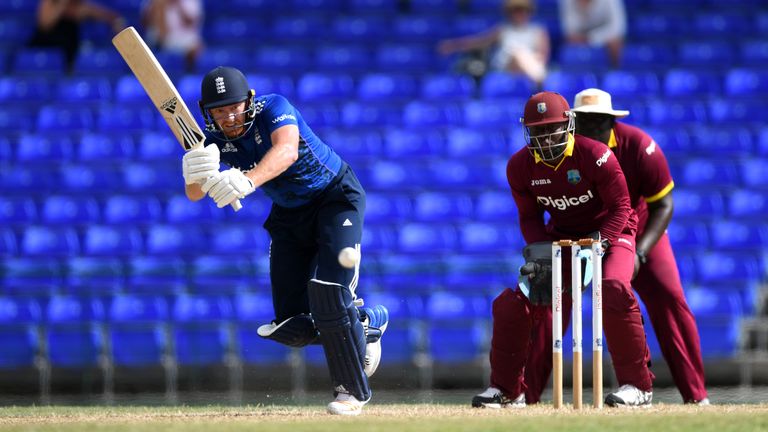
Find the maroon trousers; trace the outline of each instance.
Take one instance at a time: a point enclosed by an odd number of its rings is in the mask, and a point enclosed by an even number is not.
[[[704,381],[704,370],[700,347],[700,341],[694,317],[686,302],[677,266],[668,237],[665,233],[647,256],[647,263],[641,267],[637,276],[632,285],[644,303],[658,340],[663,355],[670,369],[673,379],[685,402],[699,401],[707,397]],[[532,332],[532,342],[525,373],[526,393],[526,400],[528,404],[538,403],[551,374],[551,311],[542,311],[546,319],[536,320]],[[564,320],[571,316],[564,311]]]
[[[533,382],[540,396],[552,367],[551,306],[535,306],[517,289],[506,289],[494,300],[492,308],[493,320],[493,332],[490,355],[491,371],[491,385],[503,391],[508,397],[513,398],[526,391],[530,384],[525,370],[538,371],[546,370],[546,374],[543,383]],[[634,263],[634,237],[622,236],[607,252],[603,260],[603,318],[605,335],[619,384],[631,384],[642,390],[651,391],[653,376],[647,366],[650,356],[645,338],[639,306],[630,286]],[[565,330],[570,320],[570,296],[563,296],[563,324]],[[570,259],[563,259],[563,286],[570,286]]]

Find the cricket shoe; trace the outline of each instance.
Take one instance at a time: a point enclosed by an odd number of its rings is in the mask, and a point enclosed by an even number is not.
[[[612,407],[651,407],[653,392],[649,392],[643,391],[634,386],[629,384],[622,385],[616,392],[608,394],[605,399],[605,404]]]
[[[700,406],[710,406],[711,404],[709,399],[705,397],[706,398],[704,398],[700,400],[693,400],[687,401],[684,403],[688,404]]]
[[[513,399],[508,398],[501,390],[493,387],[490,387],[483,392],[473,397],[472,402],[472,407],[479,408],[490,408],[494,409],[505,408],[523,408],[526,406],[524,393],[521,393],[517,398]]]
[[[377,306],[360,308],[361,314],[363,317],[363,324],[368,342],[366,346],[366,352],[364,360],[364,371],[369,378],[374,374],[380,363],[382,353],[381,344],[381,338],[386,330],[389,319],[388,310],[382,305],[375,305]]]
[[[358,400],[352,395],[345,393],[338,393],[335,400],[328,404],[327,408],[327,412],[334,415],[355,416],[359,415],[362,412],[362,408],[366,402],[362,402]]]

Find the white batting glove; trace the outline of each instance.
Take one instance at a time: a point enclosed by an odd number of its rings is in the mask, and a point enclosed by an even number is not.
[[[197,183],[201,183],[214,176],[219,172],[220,164],[220,153],[217,145],[212,144],[202,148],[191,150],[185,154],[182,161],[183,165],[183,176],[186,184],[191,185]]]
[[[202,186],[202,190],[215,201],[218,207],[222,208],[252,193],[255,189],[254,183],[237,168],[233,168],[218,173],[213,177],[209,178]]]

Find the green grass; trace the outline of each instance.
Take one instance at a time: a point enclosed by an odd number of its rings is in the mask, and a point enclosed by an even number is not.
[[[148,407],[136,406],[114,407],[78,407],[70,406],[14,407],[0,408],[0,431],[108,431],[112,432],[135,431],[233,432],[237,431],[282,432],[355,430],[368,432],[487,431],[521,432],[566,431],[593,431],[600,430],[614,432],[641,431],[645,432],[660,431],[667,432],[736,431],[743,432],[768,430],[768,404],[752,405],[715,405],[708,407],[656,404],[653,408],[632,410],[606,409],[599,411],[588,409],[580,413],[567,409],[556,411],[546,406],[528,407],[521,410],[477,410],[461,405],[403,404],[380,405],[370,404],[359,418],[343,418],[327,415],[323,406],[255,406],[233,407],[216,406],[200,407]]]

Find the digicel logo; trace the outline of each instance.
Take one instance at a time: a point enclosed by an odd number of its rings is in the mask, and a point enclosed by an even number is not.
[[[568,197],[564,195],[560,198],[554,198],[550,196],[537,196],[537,202],[545,206],[550,206],[560,210],[564,210],[571,206],[577,206],[588,201],[593,198],[593,193],[589,189],[586,194],[576,197]]]

